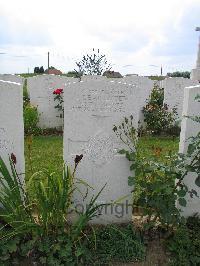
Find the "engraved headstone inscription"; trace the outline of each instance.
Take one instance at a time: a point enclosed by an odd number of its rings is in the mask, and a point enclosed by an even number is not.
[[[133,115],[135,120],[135,126],[137,126],[139,113],[137,104],[134,105],[134,86],[113,81],[103,77],[90,78],[79,81],[66,83],[64,99],[65,104],[64,129],[64,157],[65,163],[73,165],[73,160],[77,154],[83,154],[83,158],[80,163],[77,170],[76,177],[91,186],[80,185],[80,191],[77,190],[74,194],[74,206],[80,211],[84,211],[92,195],[97,194],[105,184],[107,184],[97,200],[97,204],[114,204],[102,206],[99,210],[99,216],[93,219],[92,223],[104,224],[111,223],[122,223],[130,221],[132,216],[132,211],[131,204],[132,200],[130,188],[128,185],[127,179],[130,174],[129,169],[129,164],[126,158],[116,152],[123,147],[112,130],[114,124],[118,124],[122,121],[123,117]],[[83,195],[87,196],[85,199]]]

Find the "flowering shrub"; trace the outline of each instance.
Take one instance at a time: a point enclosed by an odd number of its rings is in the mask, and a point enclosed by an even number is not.
[[[132,175],[128,177],[128,185],[133,187],[134,206],[142,209],[142,214],[148,217],[147,221],[149,222],[148,226],[155,225],[157,221],[164,226],[175,225],[181,221],[182,219],[180,206],[186,207],[187,203],[185,196],[187,195],[192,198],[194,197],[199,197],[196,190],[192,189],[190,190],[184,182],[184,179],[190,171],[191,172],[196,173],[196,177],[195,182],[196,186],[200,187],[200,132],[195,136],[189,139],[188,153],[184,154],[173,155],[170,151],[161,163],[159,159],[161,150],[157,149],[155,156],[152,158],[144,157],[141,152],[138,143],[138,131],[133,126],[132,119],[133,121],[133,115],[129,118],[124,118],[124,121],[118,126],[114,125],[113,130],[118,138],[122,141],[127,149],[123,149],[119,151],[120,154],[124,154],[130,163],[130,171],[132,171]],[[193,120],[200,123],[200,117],[194,117]],[[179,206],[176,205],[178,201]]]
[[[64,118],[64,112],[63,101],[64,103],[63,98],[63,90],[62,88],[58,88],[54,90],[53,93],[55,95],[54,97],[54,101],[57,102],[57,105],[55,105],[55,110],[56,108],[59,112],[59,116],[57,117]]]
[[[171,112],[168,108],[168,105],[166,104],[163,105],[164,96],[164,92],[163,89],[158,88],[160,87],[155,86],[148,101],[146,106],[143,109],[144,116],[144,120],[146,123],[146,130],[152,133],[156,134],[160,134],[161,132],[165,132],[167,131],[174,126],[176,119],[176,111],[175,107]]]

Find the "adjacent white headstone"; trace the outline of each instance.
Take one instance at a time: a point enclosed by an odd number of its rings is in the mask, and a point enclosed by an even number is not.
[[[200,85],[198,86],[188,87],[184,89],[184,94],[183,113],[183,119],[181,125],[181,132],[180,137],[179,152],[182,153],[186,153],[190,142],[189,138],[193,136],[196,136],[199,131],[200,133],[200,123],[195,122],[189,118],[185,117],[184,116],[200,116],[200,103],[194,98],[198,95],[200,95]],[[200,198],[187,196],[187,205],[183,210],[183,214],[187,217],[192,215],[196,213],[200,213]],[[200,188],[195,184],[195,180],[197,176],[195,173],[190,173],[185,177],[184,181],[187,186],[188,186],[189,190],[195,189],[197,192],[200,197]]]
[[[53,92],[55,89],[60,88],[64,89],[64,84],[68,81],[73,78],[62,77],[57,75],[39,75],[27,79],[27,84],[28,90],[30,97],[30,103],[33,105],[37,106],[39,114],[40,114],[38,126],[42,128],[56,128],[61,129],[63,126],[63,119],[64,118],[60,117],[61,112],[60,112],[54,107],[58,104],[57,100],[55,103],[54,99],[55,95],[54,96]]]
[[[0,80],[9,81],[18,83],[23,84],[24,80],[24,78],[18,75],[12,74],[0,74]]]
[[[184,88],[190,86],[197,85],[198,83],[198,81],[196,81],[181,77],[175,77],[171,78],[166,78],[166,79],[162,81],[162,83],[164,90],[164,103],[168,105],[170,110],[171,110],[174,108],[176,108],[177,114],[177,119],[182,119],[183,104],[184,92]]]
[[[137,102],[139,109],[139,119],[142,124],[144,119],[144,118],[142,110],[143,110],[143,108],[147,103],[147,101],[151,94],[153,88],[155,84],[155,82],[147,77],[141,76],[136,76],[132,75],[134,76],[127,76],[122,79],[125,83],[134,85],[136,89],[134,90],[135,96],[135,101],[133,102]]]
[[[0,155],[7,164],[9,162],[8,157],[13,153],[16,157],[16,169],[19,174],[24,174],[25,170],[24,155],[24,136],[23,113],[23,90],[21,84],[7,81],[0,80]]]
[[[78,167],[76,176],[90,185],[94,189],[89,189],[87,194],[85,186],[81,184],[80,189],[84,196],[86,192],[87,198],[83,201],[83,196],[77,191],[74,193],[75,207],[80,210],[85,208],[93,194],[97,194],[106,183],[107,185],[98,198],[97,203],[107,204],[121,199],[120,204],[103,207],[100,211],[101,215],[97,218],[93,219],[92,223],[104,224],[111,223],[122,223],[131,221],[132,213],[132,208],[128,205],[132,203],[131,191],[127,181],[130,174],[129,167],[129,163],[123,155],[120,155],[116,152],[123,147],[122,142],[117,139],[112,129],[114,124],[120,124],[124,117],[135,113],[135,126],[137,126],[138,114],[138,107],[133,105],[134,101],[134,93],[135,87],[130,84],[124,84],[120,82],[102,78],[90,79],[88,77],[84,81],[68,83],[65,88],[64,101],[65,116],[64,117],[64,159],[66,163],[73,165],[73,160],[77,154],[83,154],[83,158]]]

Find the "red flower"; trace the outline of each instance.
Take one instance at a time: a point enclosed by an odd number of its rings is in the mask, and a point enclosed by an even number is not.
[[[75,160],[74,158],[75,164],[77,164],[82,160],[83,156],[83,154],[79,155],[76,155]]]
[[[63,94],[63,89],[62,88],[58,88],[54,90],[53,93],[53,94],[60,95],[62,92]]]
[[[16,157],[13,152],[12,154],[11,152],[11,159],[14,165],[15,164],[17,163]]]

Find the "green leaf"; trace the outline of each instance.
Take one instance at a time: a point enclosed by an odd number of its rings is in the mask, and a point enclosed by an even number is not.
[[[134,184],[134,177],[133,176],[129,176],[128,179],[128,184],[129,186],[133,186]]]
[[[183,198],[179,198],[178,201],[181,206],[186,207],[187,203],[187,201]]]
[[[46,264],[46,259],[47,261],[46,257],[40,257],[39,260],[41,264]]]
[[[138,164],[135,163],[131,164],[130,169],[131,171],[135,170],[135,169],[137,165]]]
[[[200,186],[200,175],[196,178],[195,183],[199,188]]]
[[[124,149],[122,149],[117,152],[120,154],[126,154],[127,151]]]
[[[80,246],[79,249],[78,247],[75,253],[75,256],[78,257],[79,257],[83,254],[83,250]]]
[[[178,196],[180,197],[184,197],[186,195],[186,191],[182,189],[178,191],[177,192]]]
[[[15,252],[17,251],[17,247],[16,243],[9,243],[8,249],[10,253]]]
[[[130,152],[126,152],[126,158],[130,161],[135,161],[135,153],[131,152],[130,154]]]

